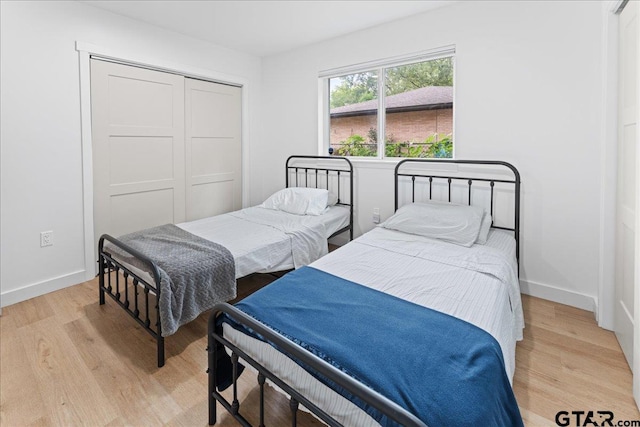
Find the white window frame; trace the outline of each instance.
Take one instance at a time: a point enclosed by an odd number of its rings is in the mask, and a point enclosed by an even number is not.
[[[319,73],[318,84],[319,116],[318,120],[319,126],[318,155],[327,155],[330,144],[330,102],[329,79],[356,73],[378,71],[378,105],[377,124],[378,144],[376,157],[362,157],[350,156],[350,159],[396,162],[403,159],[402,157],[385,157],[385,146],[384,142],[386,133],[384,108],[385,102],[385,92],[384,87],[385,77],[385,69],[405,65],[450,57],[454,63],[453,70],[453,93],[454,101],[452,133],[455,133],[455,82],[456,78],[455,53],[455,44],[426,51],[395,57],[366,62],[322,71]],[[454,140],[454,149],[453,158],[455,158],[455,137]]]

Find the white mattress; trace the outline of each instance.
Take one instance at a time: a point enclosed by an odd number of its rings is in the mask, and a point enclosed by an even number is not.
[[[191,233],[224,246],[232,253],[236,266],[236,279],[254,273],[265,273],[286,270],[308,264],[327,253],[327,238],[335,232],[349,224],[350,208],[343,206],[332,206],[322,215],[297,215],[256,206],[216,216],[179,224],[177,226]]]
[[[463,319],[489,332],[499,343],[503,353],[506,372],[511,382],[514,374],[516,341],[522,339],[522,330],[524,326],[515,257],[515,242],[511,233],[498,230],[491,230],[486,245],[474,245],[470,248],[381,228],[376,228],[315,262],[311,266],[329,273]],[[311,400],[346,425],[378,425],[372,419],[350,402],[320,383],[295,363],[266,343],[247,336],[224,324],[224,335],[289,384],[293,384]]]
[[[237,278],[243,277],[253,273],[266,273],[287,270],[310,264],[328,252],[328,238],[335,232],[347,226],[350,218],[350,208],[343,206],[332,206],[321,216],[304,216],[258,207],[252,207],[216,216],[175,225],[193,234],[222,245],[230,251],[234,258]],[[153,284],[153,278],[149,273],[125,262],[129,269],[148,282]]]

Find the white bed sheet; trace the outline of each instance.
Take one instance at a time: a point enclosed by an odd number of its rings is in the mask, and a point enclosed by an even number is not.
[[[515,368],[515,342],[521,339],[524,325],[515,257],[515,241],[511,233],[492,229],[486,244],[466,248],[453,244],[381,228],[376,228],[315,262],[311,266],[329,273],[463,319],[489,332],[499,343],[503,353],[506,372],[511,382]],[[290,359],[275,350],[272,346],[243,334],[224,323],[223,328],[225,336],[289,384],[293,384],[311,400],[346,425],[378,425],[375,421],[353,404],[319,382]]]
[[[242,210],[175,225],[193,234],[226,247],[234,257],[237,279],[253,273],[266,273],[287,270],[309,264],[327,253],[328,247],[327,239],[335,232],[347,226],[350,219],[350,208],[343,206],[332,206],[321,216],[302,216],[274,210],[257,207],[246,208]],[[147,272],[128,264],[127,267],[142,279],[153,284],[153,277]]]
[[[327,238],[337,231],[349,224],[350,214],[349,208],[344,206],[332,206],[322,215],[297,215],[256,206],[224,214],[184,223],[177,224],[177,226],[193,234],[222,245],[232,253],[236,266],[236,279],[254,273],[265,273],[286,270],[309,264],[327,253]]]

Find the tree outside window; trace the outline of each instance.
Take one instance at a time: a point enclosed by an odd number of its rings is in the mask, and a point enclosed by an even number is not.
[[[336,155],[366,157],[424,157],[452,158],[453,152],[453,56],[425,61],[388,67],[329,78],[329,89],[330,145]],[[384,145],[379,146],[378,128],[383,129]]]

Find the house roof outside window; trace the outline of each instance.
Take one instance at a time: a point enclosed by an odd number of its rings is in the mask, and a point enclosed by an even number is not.
[[[390,113],[399,112],[452,108],[453,104],[453,86],[429,86],[385,97],[386,111]],[[378,99],[337,107],[330,110],[330,117],[343,117],[377,114]]]

